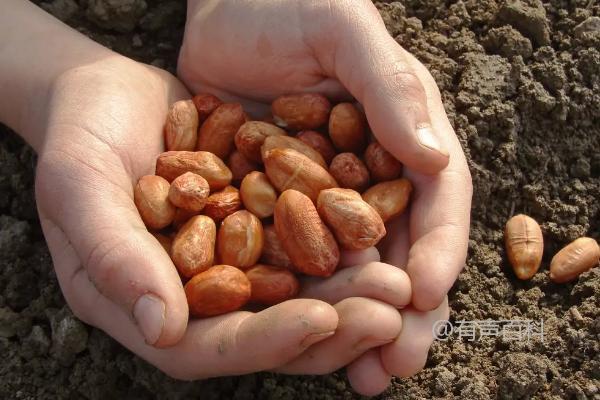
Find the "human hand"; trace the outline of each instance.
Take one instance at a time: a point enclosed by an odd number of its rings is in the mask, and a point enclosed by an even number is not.
[[[36,186],[36,195],[41,222],[64,296],[77,317],[103,330],[134,352],[170,375],[184,380],[252,372],[279,367],[299,357],[308,347],[338,332],[330,349],[354,347],[353,353],[331,355],[343,365],[363,352],[397,337],[400,331],[400,314],[391,304],[409,302],[408,278],[401,270],[374,271],[373,267],[355,267],[329,281],[333,284],[352,278],[356,282],[344,286],[346,295],[330,305],[322,301],[309,299],[290,300],[257,313],[241,311],[207,319],[188,321],[188,309],[181,281],[169,257],[154,237],[146,230],[133,202],[133,186],[140,176],[153,173],[155,156],[163,150],[162,126],[170,103],[190,96],[177,80],[165,72],[114,55],[93,64],[72,69],[61,75],[51,89],[52,95],[44,111],[46,117],[39,129],[45,129],[43,144],[38,147],[39,157]],[[360,319],[361,311],[382,316],[381,321],[365,326]],[[369,298],[365,294],[386,282],[392,290]]]
[[[398,339],[380,349],[366,352],[348,366],[349,379],[357,391],[366,394],[377,394],[387,386],[391,375],[406,376],[417,372],[424,364],[432,338],[431,328],[436,319],[445,319],[449,312],[445,297],[462,268],[466,257],[472,185],[464,154],[444,111],[437,86],[428,71],[389,36],[377,11],[370,1],[333,0],[325,2],[257,1],[209,1],[189,0],[188,19],[177,71],[185,84],[195,92],[212,92],[230,101],[241,101],[251,112],[264,112],[271,101],[282,93],[319,92],[338,100],[354,98],[363,104],[370,125],[381,144],[405,165],[405,174],[415,186],[410,212],[388,225],[388,238],[381,248],[383,261],[404,268],[410,277],[412,288],[412,307],[403,310],[403,329]],[[305,368],[295,368],[293,362],[279,371],[290,372],[323,373],[342,366],[330,364],[325,368],[318,362],[304,363]],[[327,293],[328,284],[325,280],[309,293],[314,297],[333,301]],[[325,352],[329,338],[318,345],[321,350],[309,352],[317,359],[316,353]]]

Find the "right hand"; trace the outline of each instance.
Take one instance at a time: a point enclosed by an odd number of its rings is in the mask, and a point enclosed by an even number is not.
[[[157,241],[146,229],[133,202],[133,187],[141,175],[152,174],[156,156],[164,150],[162,128],[170,103],[191,96],[176,79],[167,73],[113,54],[93,63],[66,71],[52,85],[50,98],[41,110],[37,127],[39,160],[37,170],[36,195],[40,218],[63,294],[77,317],[109,334],[129,349],[171,376],[182,379],[195,379],[273,369],[302,358],[306,349],[323,340],[316,361],[304,356],[306,362],[327,371],[342,367],[361,354],[398,336],[401,325],[399,312],[389,304],[406,304],[410,297],[408,278],[403,271],[378,263],[350,268],[317,285],[328,285],[336,290],[327,302],[310,299],[291,300],[255,313],[241,311],[211,318],[188,321],[188,309],[180,278],[170,258]],[[366,325],[364,315],[378,316]]]
[[[405,270],[409,277],[412,290],[411,308],[402,309],[402,333],[393,343],[365,353],[348,366],[350,382],[362,394],[376,394],[384,390],[392,376],[411,376],[424,367],[432,340],[432,324],[439,319],[445,319],[449,312],[446,296],[464,265],[467,252],[472,184],[465,156],[444,109],[436,83],[425,67],[390,36],[371,0],[294,1],[252,0],[189,0],[186,28],[177,70],[184,83],[195,91],[209,91],[229,100],[236,100],[257,111],[266,111],[273,100],[282,94],[302,92],[321,92],[333,100],[355,99],[363,105],[374,135],[385,148],[405,165],[404,174],[414,185],[410,208],[402,217],[388,224],[381,255],[383,261]],[[305,356],[278,370],[287,372],[322,373],[323,369],[316,363],[311,370]],[[330,296],[324,282],[321,290],[310,290],[313,296],[324,299]]]

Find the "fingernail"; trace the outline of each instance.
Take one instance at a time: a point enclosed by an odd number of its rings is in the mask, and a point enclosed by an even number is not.
[[[396,338],[386,339],[376,339],[368,337],[361,340],[355,344],[354,349],[358,352],[363,352],[372,348],[379,347],[387,344],[393,342]]]
[[[417,136],[418,140],[421,145],[437,152],[447,157],[450,156],[446,149],[443,148],[440,142],[433,132],[430,126],[422,126],[417,128]]]
[[[300,342],[301,347],[308,347],[325,339],[335,334],[335,331],[330,331],[330,332],[311,334],[308,335],[303,339],[301,343]]]
[[[139,329],[145,338],[147,344],[154,345],[158,340],[163,330],[165,315],[165,305],[163,301],[155,295],[149,294],[145,294],[138,298],[133,309],[133,316]]]

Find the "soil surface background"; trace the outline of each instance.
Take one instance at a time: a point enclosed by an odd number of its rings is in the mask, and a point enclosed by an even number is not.
[[[451,320],[544,320],[544,340],[514,341],[492,336],[473,341],[454,337],[433,344],[425,370],[410,379],[397,379],[381,399],[459,398],[464,399],[600,399],[600,268],[593,269],[571,284],[553,284],[548,277],[548,263],[558,249],[580,236],[600,237],[600,4],[594,0],[431,0],[376,3],[392,36],[430,68],[441,89],[448,114],[467,155],[475,186],[468,263],[450,293]],[[174,381],[133,355],[102,332],[78,321],[64,303],[37,218],[33,189],[36,154],[7,128],[0,127],[0,368],[0,399],[9,399],[301,399],[360,399],[351,389],[342,371],[324,376],[294,377],[264,373],[189,383]],[[185,1],[131,0],[36,0],[39,5],[84,34],[124,55],[174,71],[185,18]],[[503,244],[503,228],[508,217],[523,211],[538,220],[544,233],[545,251],[541,271],[529,282],[518,281],[508,264]]]

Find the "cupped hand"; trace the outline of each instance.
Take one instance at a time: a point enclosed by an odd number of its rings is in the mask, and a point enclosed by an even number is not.
[[[291,300],[256,313],[242,311],[212,318],[188,321],[188,309],[181,281],[171,260],[154,236],[146,230],[133,202],[133,186],[142,175],[153,174],[156,155],[164,151],[162,129],[169,104],[190,95],[177,80],[165,72],[116,55],[111,55],[87,65],[71,69],[61,75],[52,86],[50,99],[40,115],[38,129],[43,130],[44,141],[37,149],[39,156],[36,181],[36,195],[40,218],[63,294],[77,317],[103,330],[134,352],[173,377],[187,379],[247,373],[280,367],[299,357],[309,346],[329,338],[337,329],[339,346],[357,346],[357,355],[399,335],[401,315],[387,303],[395,303],[394,295],[408,285],[407,280],[392,278],[387,274],[370,278],[371,285],[393,280],[391,293],[376,300],[360,297],[366,289],[363,279],[344,285],[348,297],[331,303],[313,299]],[[365,308],[376,315],[384,315],[381,321],[366,327],[358,326],[357,311]]]
[[[415,185],[411,206],[406,215],[388,225],[388,238],[381,248],[382,260],[405,270],[412,284],[412,306],[403,310],[403,331],[396,340],[380,348],[365,352],[348,366],[349,378],[356,390],[365,394],[375,394],[386,388],[391,375],[406,376],[416,373],[424,365],[432,337],[432,323],[448,316],[446,295],[464,264],[467,247],[472,186],[469,172],[463,152],[445,113],[437,86],[426,68],[400,46],[389,35],[375,7],[367,0],[289,1],[189,0],[185,35],[179,58],[178,75],[193,92],[212,92],[228,100],[241,101],[251,112],[264,112],[271,101],[281,94],[303,92],[320,92],[335,100],[356,99],[363,105],[371,128],[381,144],[405,165],[405,175]],[[304,355],[279,371],[328,372],[333,366],[324,369],[318,362],[306,363]],[[329,301],[340,300],[326,295],[328,282],[321,282],[310,292],[312,296]],[[332,337],[318,344],[319,351],[324,352]],[[313,359],[318,359],[317,354],[311,350]]]

